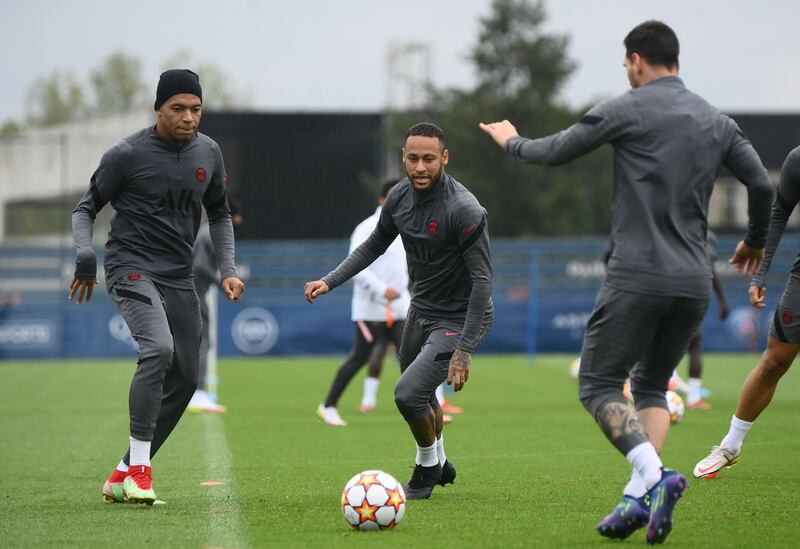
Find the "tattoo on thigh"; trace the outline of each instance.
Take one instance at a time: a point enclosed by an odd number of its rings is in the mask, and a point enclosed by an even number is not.
[[[632,402],[624,403],[615,401],[606,403],[599,411],[597,417],[597,421],[611,442],[613,443],[619,439],[632,436],[636,437],[640,435],[646,438],[646,434],[639,420]]]

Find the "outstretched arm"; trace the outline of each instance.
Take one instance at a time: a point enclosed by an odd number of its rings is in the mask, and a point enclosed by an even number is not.
[[[536,139],[529,139],[519,136],[513,124],[507,120],[487,124],[482,123],[478,126],[489,134],[499,146],[515,157],[526,162],[550,165],[564,164],[591,151],[604,144],[612,142],[628,134],[640,132],[642,127],[640,115],[630,94],[625,94],[599,104],[587,113],[579,122],[556,134]]]
[[[393,222],[386,206],[384,206],[378,224],[367,239],[352,252],[332,271],[319,280],[308,282],[304,285],[304,291],[305,299],[312,304],[318,296],[328,292],[345,282],[366,268],[380,256],[384,253],[398,235],[398,231]]]

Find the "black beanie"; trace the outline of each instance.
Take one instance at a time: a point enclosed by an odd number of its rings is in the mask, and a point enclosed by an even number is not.
[[[202,100],[202,90],[200,84],[198,75],[189,69],[172,69],[161,73],[157,88],[154,110],[158,110],[161,105],[174,95],[184,93],[194,94]]]

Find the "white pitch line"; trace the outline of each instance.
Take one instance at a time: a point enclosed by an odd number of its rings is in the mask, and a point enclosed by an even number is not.
[[[205,487],[208,505],[208,539],[207,547],[212,547],[244,549],[248,545],[239,505],[239,497],[235,479],[231,470],[231,455],[225,435],[223,421],[219,414],[204,414],[202,418],[204,426],[204,459],[206,466],[206,481],[218,481],[226,484]]]

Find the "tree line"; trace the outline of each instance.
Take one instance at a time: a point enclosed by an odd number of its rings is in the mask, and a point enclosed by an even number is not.
[[[26,128],[45,127],[72,121],[87,117],[100,117],[137,111],[151,110],[154,97],[154,87],[146,83],[143,76],[142,62],[136,57],[116,50],[90,71],[86,82],[81,82],[71,73],[57,69],[46,75],[38,78],[27,88],[25,120],[6,120],[0,127],[0,138],[17,134]],[[214,109],[242,108],[247,106],[248,101],[247,94],[236,90],[233,80],[220,68],[211,63],[194,60],[188,51],[178,51],[161,65],[164,70],[175,67],[193,67],[195,71],[202,75],[205,100],[205,106]]]
[[[542,1],[520,0],[494,0],[489,15],[481,19],[479,37],[468,55],[478,79],[471,89],[430,89],[427,104],[418,112],[388,113],[390,150],[400,150],[405,128],[423,119],[440,125],[445,131],[450,157],[448,172],[470,189],[490,214],[491,234],[500,236],[605,234],[609,229],[612,173],[612,155],[610,147],[604,147],[568,165],[554,168],[525,165],[505,154],[478,127],[478,123],[508,119],[514,122],[521,134],[527,137],[545,136],[565,128],[580,119],[590,106],[573,110],[559,101],[559,94],[576,65],[567,55],[569,40],[568,36],[544,32],[546,12]]]
[[[401,149],[405,128],[424,119],[440,125],[445,131],[452,161],[447,171],[470,188],[490,213],[491,233],[497,236],[570,235],[606,233],[610,224],[612,156],[608,146],[567,165],[555,168],[524,165],[504,154],[478,127],[478,123],[509,119],[516,124],[521,134],[530,137],[549,135],[577,121],[590,106],[574,109],[559,101],[560,92],[577,65],[568,56],[569,37],[544,31],[546,16],[543,0],[493,0],[488,15],[481,19],[479,35],[468,56],[477,77],[474,85],[467,89],[429,89],[424,107],[414,112],[386,112],[386,147],[391,151]],[[27,127],[39,127],[62,123],[84,117],[124,113],[140,109],[152,109],[153,89],[143,82],[141,61],[118,50],[90,72],[87,84],[81,84],[71,75],[57,70],[35,81],[28,90],[27,116],[24,122],[8,121],[0,129],[0,137],[11,135]],[[202,76],[205,107],[213,109],[247,107],[247,95],[236,91],[231,78],[213,64],[195,61],[184,51],[165,61],[164,68],[189,65]],[[400,164],[388,167],[389,172],[402,173]]]

